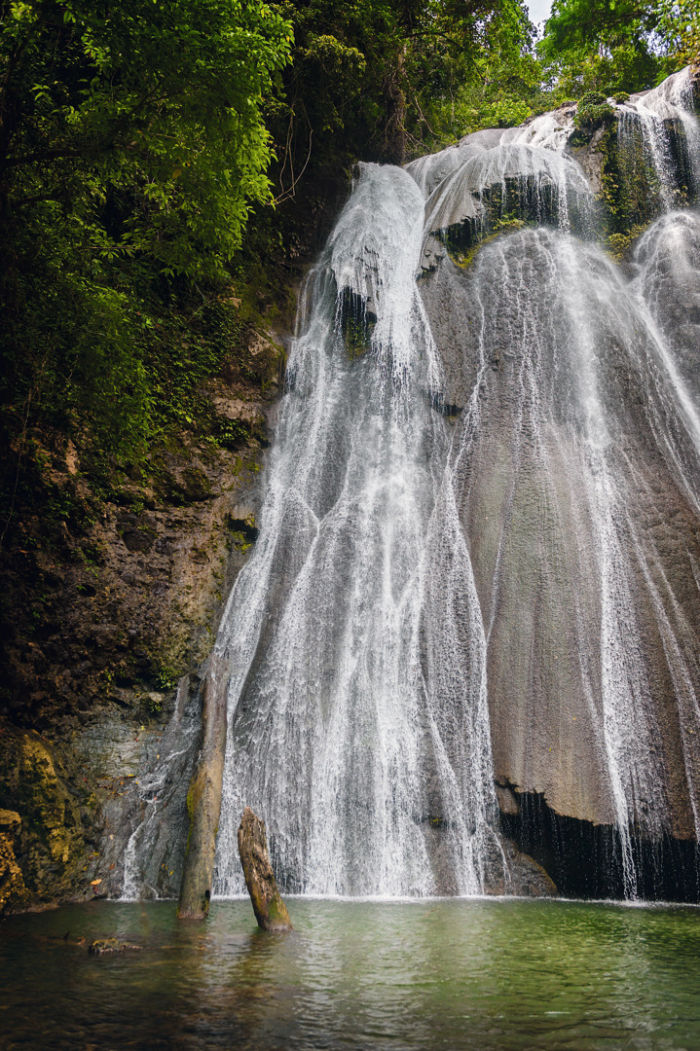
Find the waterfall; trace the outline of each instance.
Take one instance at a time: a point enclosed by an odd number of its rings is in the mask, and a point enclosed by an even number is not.
[[[440,392],[440,363],[415,281],[423,235],[423,197],[413,179],[400,169],[367,165],[362,172],[323,257],[310,278],[293,351],[257,549],[234,590],[217,645],[235,668],[215,892],[224,895],[242,888],[234,843],[238,817],[246,802],[269,818],[273,855],[286,888],[324,894],[429,894],[445,888],[458,893],[478,893],[495,809],[484,673],[484,634],[465,538],[459,526],[454,490],[444,470],[449,447],[448,425],[434,403]],[[443,826],[438,860],[429,846],[436,825]]]
[[[460,439],[463,517],[469,522],[474,569],[488,618],[489,676],[499,749],[522,747],[523,724],[541,747],[508,763],[517,784],[534,780],[565,811],[585,812],[594,784],[601,797],[595,808],[619,829],[625,890],[632,897],[637,889],[630,834],[633,827],[657,840],[669,826],[668,802],[663,797],[665,777],[657,741],[662,732],[654,701],[653,667],[647,652],[651,632],[660,633],[666,647],[684,648],[668,662],[689,686],[698,677],[691,624],[672,626],[663,612],[667,605],[653,580],[664,561],[649,530],[650,508],[659,515],[656,471],[697,509],[700,439],[696,414],[674,361],[645,305],[643,275],[631,285],[598,247],[543,228],[507,236],[482,249],[464,295],[477,304],[478,360],[497,364],[481,384],[477,423],[466,414]],[[600,770],[558,769],[570,763],[570,751]],[[555,706],[543,704],[542,692],[557,699],[557,723],[547,725]],[[656,626],[641,620],[650,597]],[[500,712],[517,714],[513,725],[500,724]],[[538,295],[522,296],[522,290],[534,288]],[[494,529],[478,527],[487,517]]]
[[[267,478],[259,539],[230,596],[215,649],[230,670],[228,734],[214,892],[224,897],[242,891],[235,834],[243,807],[250,805],[267,820],[274,868],[286,891],[325,895],[479,894],[509,881],[509,862],[499,823],[496,786],[542,798],[554,813],[615,829],[616,862],[626,897],[641,891],[637,841],[699,835],[697,596],[700,568],[689,543],[700,514],[700,430],[696,356],[700,314],[700,216],[674,209],[683,195],[668,129],[671,118],[682,131],[684,162],[698,186],[700,137],[685,73],[616,108],[621,156],[640,151],[664,213],[640,239],[630,264],[621,268],[594,242],[598,220],[593,190],[567,146],[574,128],[572,105],[516,129],[482,132],[405,168],[364,164],[323,254],[305,283]]]
[[[699,189],[698,176],[700,169],[700,128],[692,110],[692,90],[689,67],[668,78],[658,88],[634,96],[618,107],[618,133],[623,163],[623,177],[628,184],[636,182],[658,196],[658,202],[665,211],[698,196]]]

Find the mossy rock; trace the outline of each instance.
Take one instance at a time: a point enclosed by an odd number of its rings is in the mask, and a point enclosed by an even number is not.
[[[15,834],[14,852],[28,890],[42,900],[49,900],[67,893],[79,894],[82,883],[82,867],[86,851],[78,802],[69,791],[62,777],[51,744],[33,731],[12,731],[6,728],[0,737],[0,804],[10,807],[21,817],[21,828]]]
[[[436,237],[445,247],[452,261],[464,269],[470,265],[480,247],[504,233],[513,232],[528,226],[538,227],[546,225],[558,228],[563,207],[565,203],[572,230],[585,236],[590,226],[591,216],[584,207],[571,200],[561,201],[558,188],[553,183],[541,180],[535,174],[522,177],[507,177],[502,184],[496,183],[484,188],[478,196],[480,205],[479,215],[444,229],[434,231]]]
[[[212,487],[209,478],[201,468],[194,466],[188,466],[177,475],[162,468],[159,487],[165,500],[177,506],[182,506],[207,500],[212,497]]]
[[[460,235],[460,231],[454,228],[444,232],[444,241],[447,252],[453,263],[463,269],[467,269],[473,262],[479,250],[484,246],[492,242],[502,235],[515,232],[529,225],[525,219],[512,216],[506,216],[499,220],[496,220],[491,231],[466,245]]]
[[[10,836],[0,831],[0,917],[10,912],[19,910],[28,904],[30,897],[29,893],[25,885],[23,875],[15,856],[13,844]]]
[[[684,207],[695,202],[700,194],[700,184],[695,176],[685,129],[680,121],[668,120],[662,124],[668,159],[668,171],[674,174],[664,189],[641,122],[624,116],[603,130],[595,149],[602,159],[602,201],[606,214],[607,234],[634,237],[668,207]],[[618,243],[612,247],[617,255],[622,254]]]

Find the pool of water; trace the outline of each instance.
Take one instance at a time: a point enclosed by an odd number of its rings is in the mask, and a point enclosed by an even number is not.
[[[177,923],[173,903],[95,902],[36,915],[10,917],[0,927],[0,1045],[4,1048],[192,1048],[281,1049],[298,1048],[487,1049],[700,1048],[700,909],[687,907],[628,907],[611,904],[509,900],[448,900],[413,902],[365,902],[289,899],[295,931],[288,936],[258,933],[248,901],[216,902],[205,924]],[[138,944],[142,949],[105,957],[88,954],[87,943],[109,935]]]

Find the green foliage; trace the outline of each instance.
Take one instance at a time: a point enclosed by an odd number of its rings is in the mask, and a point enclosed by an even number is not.
[[[159,689],[166,692],[172,691],[176,688],[182,672],[181,668],[168,663],[164,663],[159,668],[157,674],[157,684]],[[151,708],[151,712],[160,711],[161,706],[161,702],[156,701]]]
[[[611,255],[618,261],[627,258],[635,241],[644,231],[647,227],[641,224],[638,224],[631,227],[630,231],[622,232],[614,232],[608,235],[607,242],[607,248]]]
[[[588,92],[581,97],[578,103],[577,110],[574,120],[575,126],[579,129],[590,131],[598,127],[602,124],[613,119],[615,111],[613,106],[608,103],[605,96],[598,92]]]
[[[307,260],[317,252],[347,191],[350,173],[357,160],[401,162],[485,125],[519,123],[535,109],[544,109],[540,66],[528,49],[532,31],[522,0],[352,0],[339,4],[335,0],[280,0],[276,8],[293,26],[294,40],[291,63],[275,76],[274,90],[264,107],[277,154],[271,170],[277,208],[257,208],[239,259],[237,288],[264,289],[276,281],[278,301],[283,267]],[[266,309],[274,311],[275,295]]]
[[[646,149],[643,137],[639,131],[621,139],[618,135],[616,126],[612,124],[605,130],[601,144],[602,167],[601,171],[602,197],[605,209],[605,219],[611,251],[621,255],[632,230],[635,236],[658,215],[663,203],[660,192],[658,173]]]
[[[1,190],[5,207],[13,212],[29,210],[37,197],[52,204],[67,224],[64,234],[80,235],[98,262],[146,255],[165,273],[202,277],[220,273],[222,262],[238,248],[250,201],[266,199],[269,138],[259,114],[263,95],[270,86],[272,73],[283,64],[289,45],[289,26],[259,0],[171,0],[166,18],[153,0],[124,0],[117,5],[91,0],[30,0],[10,5],[0,39],[4,72],[2,94],[3,132],[0,147]]]
[[[185,426],[190,415],[186,391],[210,370],[217,351],[217,325],[207,326],[202,313],[216,313],[228,264],[240,245],[251,205],[271,199],[267,171],[272,143],[262,115],[263,100],[288,57],[292,32],[280,14],[260,0],[170,0],[167,6],[148,0],[27,0],[22,3],[3,1],[0,28],[0,237],[5,251],[0,286],[3,313],[0,421],[5,440],[18,449],[32,423],[56,425],[107,461],[114,455],[138,458],[174,415]]]
[[[245,422],[238,420],[221,419],[217,423],[216,431],[214,437],[215,442],[222,447],[235,450],[246,444],[250,438],[250,428]]]
[[[589,91],[615,96],[652,87],[672,71],[689,61],[700,52],[700,17],[696,0],[555,0],[538,52],[556,86],[557,95],[562,98],[577,98]]]
[[[271,108],[271,121],[280,160],[278,178],[281,198],[292,196],[302,172],[312,179],[327,177],[358,159],[401,162],[410,154],[465,133],[467,112],[494,106],[495,119],[502,123],[520,120],[530,109],[521,100],[520,81],[533,79],[535,60],[523,55],[531,30],[522,0],[425,0],[351,0],[341,5],[329,0],[309,0],[302,4],[285,0],[278,7],[294,26],[295,42],[292,65],[283,74],[283,95]],[[464,93],[466,86],[478,87],[474,101]]]
[[[696,0],[657,0],[656,11],[658,22],[658,32],[666,42],[672,68],[678,69],[690,63],[697,63],[700,59],[700,6]]]
[[[693,0],[657,0],[657,9],[637,0],[557,0],[539,51],[547,66],[533,54],[533,32],[522,0],[277,0],[172,0],[166,5],[153,0],[0,0],[0,232],[4,253],[0,284],[3,314],[0,430],[15,454],[3,488],[17,487],[15,465],[35,424],[52,426],[79,445],[81,464],[107,477],[118,460],[137,468],[150,444],[173,432],[197,428],[206,412],[200,389],[265,310],[289,311],[278,291],[285,262],[308,254],[356,159],[396,161],[444,144],[480,127],[516,125],[566,94],[622,92],[652,83],[671,54],[689,48],[698,23]],[[581,100],[578,122],[590,128],[610,114],[606,103]],[[246,441],[244,433],[223,427],[211,439],[233,448]],[[226,290],[232,275],[241,294],[234,307]],[[350,332],[352,349],[362,349],[368,333]],[[297,206],[297,190],[303,179],[304,209]],[[654,32],[667,50],[653,47]]]
[[[521,4],[511,4],[503,7],[491,20],[482,38],[481,45],[467,60],[462,56],[448,64],[447,70],[451,77],[446,79],[441,91],[424,100],[423,105],[433,137],[431,145],[439,146],[482,127],[506,127],[522,123],[527,117],[543,108],[542,70],[531,49],[533,29]]]

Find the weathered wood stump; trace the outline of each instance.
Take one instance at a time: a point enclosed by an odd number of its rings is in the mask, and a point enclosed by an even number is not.
[[[251,900],[256,919],[260,928],[270,931],[288,931],[293,929],[287,909],[279,893],[270,861],[266,839],[265,823],[247,806],[244,811],[238,831],[238,847],[246,884]]]

